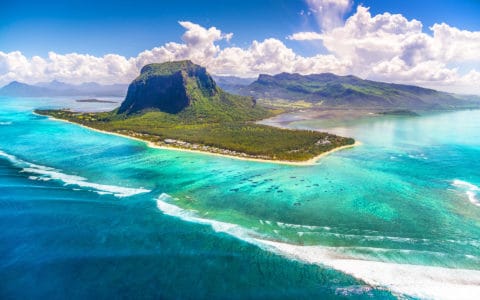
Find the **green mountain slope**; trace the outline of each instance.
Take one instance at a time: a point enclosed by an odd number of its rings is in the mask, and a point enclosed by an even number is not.
[[[283,73],[274,76],[266,75],[260,75],[256,81],[240,90],[241,94],[261,99],[281,99],[295,101],[301,100],[320,104],[324,107],[343,107],[404,109],[430,109],[480,107],[480,97],[467,97],[414,86],[379,82],[368,80],[364,80],[354,76],[339,76],[329,73],[306,75]]]
[[[257,78],[244,78],[233,76],[219,76],[214,75],[211,77],[213,77],[218,86],[222,88],[225,91],[230,92],[228,93],[238,94],[241,89],[246,86],[254,82]]]
[[[206,69],[189,61],[179,61],[159,64],[149,64],[142,68],[141,73],[129,86],[126,98],[119,109],[117,114],[125,114],[129,115],[150,110],[156,110],[176,115],[181,121],[190,123],[203,122],[224,122],[257,120],[271,115],[267,110],[257,105],[251,97],[233,95],[225,92],[218,87],[212,77],[207,73]]]

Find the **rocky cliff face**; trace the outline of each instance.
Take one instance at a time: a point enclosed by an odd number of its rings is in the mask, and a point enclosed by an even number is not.
[[[144,110],[152,109],[174,114],[180,112],[201,98],[210,97],[215,96],[219,91],[212,77],[207,73],[206,69],[189,61],[180,61],[158,64],[150,64],[143,67],[140,76],[135,79],[129,86],[126,98],[119,109],[118,113],[132,114]]]

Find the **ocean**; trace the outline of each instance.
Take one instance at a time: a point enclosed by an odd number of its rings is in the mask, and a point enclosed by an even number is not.
[[[329,120],[297,120],[287,125],[292,128],[324,130],[357,139],[362,145],[330,154],[312,166],[294,166],[247,161],[209,155],[149,148],[145,143],[96,131],[33,114],[33,108],[71,108],[90,111],[111,109],[113,104],[79,103],[67,99],[13,98],[2,97],[0,105],[0,299],[168,298],[199,299],[277,299],[320,298],[379,299],[402,298],[471,299],[480,297],[480,110],[430,113],[419,117],[392,116],[372,117],[340,123]]]

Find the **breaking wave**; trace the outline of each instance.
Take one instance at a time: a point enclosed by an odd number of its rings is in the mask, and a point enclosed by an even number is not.
[[[338,248],[321,246],[303,246],[273,241],[254,231],[242,227],[238,225],[199,217],[195,212],[183,209],[171,203],[173,199],[167,194],[162,194],[157,200],[157,206],[164,214],[179,218],[185,221],[209,225],[217,232],[225,233],[242,240],[288,258],[328,267],[350,275],[375,287],[387,289],[394,293],[421,298],[448,299],[471,299],[473,295],[480,295],[480,271],[429,266],[405,264],[365,260],[360,259],[347,255]]]
[[[469,201],[473,204],[477,206],[480,206],[480,200],[478,197],[480,193],[480,188],[477,186],[469,182],[456,179],[452,181],[452,185],[463,191],[464,191],[467,196]]]
[[[23,160],[13,155],[4,152],[0,150],[0,156],[10,161],[15,167],[21,168],[21,172],[31,174],[28,178],[32,180],[38,180],[42,181],[57,180],[63,182],[65,186],[73,185],[85,188],[89,188],[93,191],[99,194],[110,194],[119,197],[127,197],[143,193],[147,193],[151,191],[149,190],[141,188],[131,188],[112,185],[108,185],[89,182],[86,178],[74,175],[66,174],[57,169],[31,163]]]

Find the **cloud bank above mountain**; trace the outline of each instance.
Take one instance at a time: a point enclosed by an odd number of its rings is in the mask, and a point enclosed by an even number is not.
[[[19,51],[5,53],[0,51],[0,86],[14,80],[30,83],[58,80],[70,83],[95,82],[106,84],[128,82],[135,78],[142,66],[149,63],[188,59],[207,67],[210,72],[217,75],[233,75],[243,77],[252,77],[261,73],[274,74],[282,72],[294,72],[304,74],[330,72],[343,75],[351,74],[370,79],[419,85],[454,92],[480,94],[480,70],[474,68],[480,66],[480,32],[462,30],[444,23],[434,24],[425,31],[421,21],[410,20],[399,14],[386,13],[372,16],[367,7],[358,6],[353,14],[343,22],[343,15],[352,7],[349,0],[309,0],[308,3],[321,28],[321,32],[296,32],[287,37],[291,41],[319,43],[329,52],[307,57],[297,54],[282,41],[274,38],[268,38],[262,41],[253,41],[246,47],[230,46],[229,41],[234,39],[233,33],[225,33],[215,27],[208,28],[186,21],[178,22],[185,29],[181,43],[171,42],[140,53],[135,57],[126,57],[115,54],[108,54],[100,57],[79,53],[59,54],[51,51],[47,57],[26,57]]]

